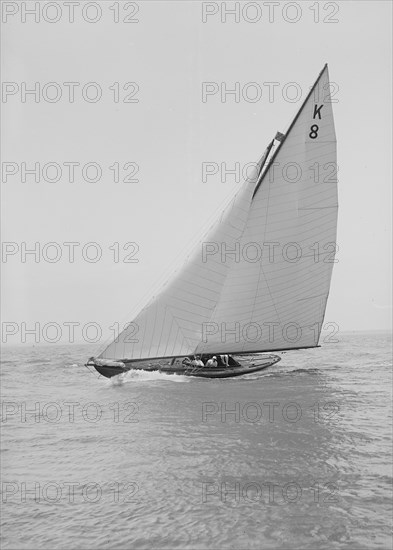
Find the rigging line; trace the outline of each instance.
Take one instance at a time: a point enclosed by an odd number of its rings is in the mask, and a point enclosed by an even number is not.
[[[94,376],[98,378],[102,375],[99,374],[97,377],[96,372],[92,371],[87,364],[84,364],[84,366],[88,369],[90,373],[94,375]]]
[[[190,240],[180,249],[176,256],[167,267],[164,273],[158,277],[128,314],[123,317],[121,324],[127,327],[120,331],[117,338],[118,338],[127,330],[131,317],[131,321],[153,302],[167,284],[172,280],[174,275],[179,273],[184,266],[188,263],[194,253],[210,232],[214,226],[218,226],[222,215],[230,206],[248,180],[246,179],[236,191],[234,194],[228,194],[224,200],[224,206],[219,205],[208,219],[193,235],[191,241],[191,251],[190,249]],[[100,347],[100,351],[97,357],[100,357],[113,342],[112,335],[109,335]],[[184,251],[190,250],[186,257],[184,259]]]

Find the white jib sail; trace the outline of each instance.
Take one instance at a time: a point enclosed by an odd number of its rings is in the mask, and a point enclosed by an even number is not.
[[[210,232],[175,276],[140,312],[125,330],[104,351],[99,357],[137,359],[179,356],[197,353],[243,353],[317,346],[323,321],[336,249],[337,203],[337,177],[336,144],[327,65],[325,67],[257,184],[258,168],[251,174]]]

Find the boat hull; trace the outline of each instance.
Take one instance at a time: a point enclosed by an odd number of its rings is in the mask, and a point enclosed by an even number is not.
[[[136,371],[159,372],[167,374],[172,374],[204,378],[229,378],[242,376],[260,371],[269,367],[281,360],[281,357],[269,354],[264,356],[254,357],[250,359],[241,359],[242,363],[227,367],[220,366],[214,367],[197,367],[178,364],[172,365],[168,364],[164,365],[159,363],[155,364],[148,364],[141,362],[119,362],[116,364],[107,364],[103,361],[89,360],[86,366],[92,366],[104,377],[111,378],[132,370]]]

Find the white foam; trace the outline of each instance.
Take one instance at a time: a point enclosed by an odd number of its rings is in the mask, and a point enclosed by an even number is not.
[[[134,382],[153,382],[157,381],[180,382],[188,382],[190,381],[189,377],[182,375],[172,374],[168,374],[157,371],[152,371],[152,372],[141,370],[130,370],[123,374],[110,379],[113,385],[121,385],[125,383]]]

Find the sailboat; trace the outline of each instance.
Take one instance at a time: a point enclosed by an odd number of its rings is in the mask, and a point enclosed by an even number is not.
[[[156,370],[167,373],[210,378],[239,376],[259,371],[277,363],[281,358],[272,352],[318,347],[335,259],[338,202],[337,185],[336,141],[328,69],[325,64],[285,134],[278,133],[268,145],[262,157],[205,237],[161,291],[148,302],[113,342],[109,344],[99,356],[90,358],[86,364],[109,378],[131,370]]]

